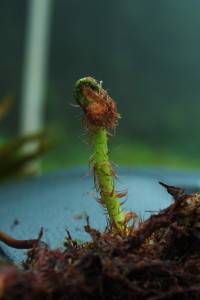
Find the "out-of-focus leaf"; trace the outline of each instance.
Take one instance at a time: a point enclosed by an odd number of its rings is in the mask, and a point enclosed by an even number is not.
[[[47,133],[43,131],[38,133],[20,137],[10,141],[0,148],[0,181],[3,181],[13,177],[18,177],[26,175],[26,167],[28,163],[35,159],[40,157],[41,155],[49,150],[55,146],[55,142],[54,142],[48,137]],[[25,147],[32,142],[36,143],[37,147],[34,147],[34,151],[28,152],[24,151]]]
[[[0,148],[0,159],[1,161],[1,157],[8,157],[20,150],[27,144],[31,142],[40,142],[45,139],[45,133],[46,132],[42,131],[41,132],[33,134],[27,135],[20,137],[15,138],[9,141],[4,145]]]
[[[55,142],[50,138],[48,132],[43,130],[43,131],[19,137],[12,139],[4,144],[0,148],[0,182],[14,177],[21,177],[27,175],[28,171],[27,165],[35,159],[39,158],[42,154],[46,152],[55,146]],[[0,103],[0,121],[5,116],[10,107],[12,103],[12,95],[7,95]],[[26,149],[31,143],[35,145],[30,152],[30,146],[28,152]]]
[[[2,120],[4,116],[5,116],[11,105],[13,100],[13,96],[11,95],[6,95],[0,103],[0,120]]]

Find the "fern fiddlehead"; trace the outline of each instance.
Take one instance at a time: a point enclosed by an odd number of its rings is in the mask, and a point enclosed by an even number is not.
[[[105,208],[109,216],[110,223],[112,227],[116,231],[122,235],[126,235],[129,231],[127,225],[128,217],[130,217],[130,213],[123,213],[119,200],[122,194],[116,192],[113,177],[114,173],[108,158],[107,133],[108,129],[114,129],[120,116],[117,111],[115,102],[109,97],[107,93],[97,81],[90,77],[86,77],[77,81],[74,87],[73,92],[74,97],[84,112],[83,119],[87,129],[91,135],[91,139],[94,150],[93,161],[93,168],[96,181],[96,187],[100,194],[100,202]]]

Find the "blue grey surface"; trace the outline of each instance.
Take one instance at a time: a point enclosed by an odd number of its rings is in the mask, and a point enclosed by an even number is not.
[[[66,235],[65,228],[69,230],[72,237],[80,240],[85,241],[90,239],[89,234],[85,233],[83,227],[86,223],[84,216],[78,220],[74,216],[87,214],[90,218],[90,225],[95,228],[102,230],[106,227],[105,217],[102,212],[102,209],[89,192],[95,192],[92,188],[93,180],[92,176],[84,177],[86,169],[79,169],[60,170],[59,171],[40,177],[13,183],[0,185],[0,229],[10,235],[18,239],[28,239],[37,237],[41,227],[44,227],[44,234],[42,239],[52,247],[50,248],[61,247]],[[144,210],[158,210],[167,207],[171,202],[171,196],[157,182],[162,181],[170,185],[175,185],[188,188],[188,192],[200,190],[200,172],[188,172],[159,169],[135,168],[121,168],[118,172],[121,182],[116,182],[117,190],[129,189],[128,198],[124,206],[125,211],[134,211],[146,219],[150,215]],[[7,255],[13,260],[19,263],[25,258],[25,250],[12,249],[0,242],[0,246]],[[19,220],[19,224],[12,226],[15,219]]]

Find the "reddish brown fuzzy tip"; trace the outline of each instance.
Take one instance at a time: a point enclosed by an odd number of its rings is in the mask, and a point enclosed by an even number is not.
[[[92,125],[107,128],[115,128],[119,115],[117,111],[116,105],[115,103],[108,95],[104,90],[99,91],[95,91],[88,86],[83,87],[83,93],[85,97],[89,100],[90,104],[86,107],[85,111],[85,115],[84,117],[86,121],[86,122]]]

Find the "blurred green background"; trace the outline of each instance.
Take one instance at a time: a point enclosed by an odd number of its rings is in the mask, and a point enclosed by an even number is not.
[[[80,110],[69,105],[75,103],[72,94],[73,85],[79,79],[86,76],[91,76],[99,80],[103,80],[103,86],[117,103],[118,110],[122,116],[116,134],[112,139],[111,147],[111,160],[120,165],[155,165],[173,167],[200,167],[200,139],[199,126],[200,96],[200,36],[199,32],[200,24],[200,1],[192,0],[170,0],[166,1],[154,0],[103,0],[99,1],[85,0],[52,0],[49,12],[48,31],[45,54],[46,59],[43,88],[43,103],[41,111],[42,120],[39,127],[48,129],[52,137],[56,138],[57,146],[42,157],[42,171],[44,172],[62,167],[87,164],[91,151],[89,144],[81,142],[88,139],[81,127],[81,117]],[[22,100],[25,81],[24,69],[29,31],[29,25],[31,10],[30,1],[26,0],[13,1],[9,0],[0,0],[0,7],[0,100],[7,95],[12,95],[13,100],[10,110],[0,124],[0,135],[1,143],[5,143],[8,139],[22,135],[20,127],[23,108]],[[36,61],[38,53],[34,53]]]

